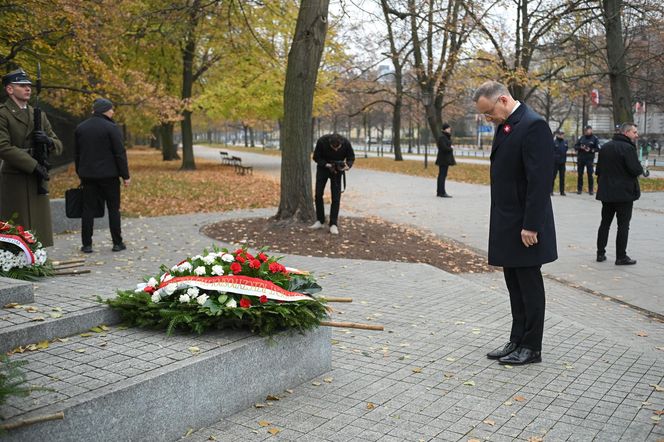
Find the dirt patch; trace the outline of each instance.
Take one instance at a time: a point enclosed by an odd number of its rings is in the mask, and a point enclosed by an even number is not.
[[[242,243],[254,248],[259,247],[268,247],[271,252],[308,256],[420,263],[426,263],[452,273],[472,273],[491,272],[497,270],[486,263],[486,258],[459,244],[442,240],[433,234],[402,225],[392,224],[377,218],[353,218],[340,219],[340,235],[331,235],[327,228],[312,231],[307,225],[297,224],[280,226],[265,218],[256,218],[224,221],[206,226],[202,229],[203,233],[217,240],[232,243]]]

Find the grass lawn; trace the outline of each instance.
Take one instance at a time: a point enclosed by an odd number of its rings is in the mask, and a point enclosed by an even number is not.
[[[196,161],[197,171],[180,171],[181,160],[167,162],[163,161],[160,152],[154,149],[136,147],[127,150],[131,180],[130,186],[122,189],[122,200],[121,204],[123,216],[156,216],[195,213],[278,206],[279,200],[279,185],[276,181],[257,175],[237,175],[232,167],[222,166],[219,162],[200,160]],[[62,198],[66,189],[78,186],[79,182],[72,164],[65,172],[52,176],[50,183],[50,198]]]

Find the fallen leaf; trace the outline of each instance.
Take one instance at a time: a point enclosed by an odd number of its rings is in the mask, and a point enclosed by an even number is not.
[[[208,438],[209,441],[215,441],[217,440],[215,436],[214,435],[210,435]]]
[[[29,320],[32,322],[38,322],[45,321],[45,318],[41,316],[37,316],[39,317],[35,317]]]
[[[81,333],[80,336],[85,338],[90,337],[93,335],[90,333]]]
[[[325,378],[322,380],[326,383],[332,383],[333,379],[332,377],[327,377],[329,378]]]
[[[271,425],[271,423],[267,421],[263,420],[257,422],[260,427],[266,427],[270,425]]]
[[[78,353],[85,353],[86,351],[87,350],[82,348],[80,349],[75,349],[74,351]]]
[[[543,442],[543,438],[539,436],[532,436],[528,438],[528,442]]]
[[[510,401],[506,401],[505,403],[504,401],[504,405],[508,406],[512,406],[514,404]]]
[[[662,421],[660,420],[663,419],[659,416],[651,416],[651,419],[656,422]]]
[[[664,392],[664,387],[661,386],[657,384],[650,384],[650,386],[654,388],[656,392]]]
[[[664,351],[664,346],[659,346],[655,347],[656,349],[660,351]]]
[[[53,341],[64,343],[65,343],[69,341],[69,338],[57,338]]]
[[[20,304],[16,303],[8,303],[3,306],[3,308],[8,309],[13,309],[11,308],[17,309],[22,307]]]
[[[266,397],[266,400],[269,401],[278,401],[281,399],[277,396],[268,394]]]
[[[521,402],[526,400],[526,398],[520,395],[518,395],[513,398],[516,401]]]
[[[463,382],[463,385],[470,386],[475,386],[475,382],[471,380],[470,380]]]
[[[484,423],[491,426],[493,426],[497,423],[493,420],[489,419],[485,419],[483,422]]]
[[[457,361],[456,360],[456,358],[448,357],[447,356],[446,361],[451,362]]]
[[[33,313],[38,312],[39,310],[37,307],[33,306],[27,306],[25,309],[26,312]]]
[[[374,403],[370,402],[368,402],[366,408],[369,410],[371,410],[375,408],[377,406]]]
[[[257,403],[253,406],[258,409],[263,408],[264,408],[268,405],[261,403]]]
[[[104,331],[99,327],[93,327],[89,330],[96,333],[101,333]]]
[[[510,369],[514,367],[508,364],[506,364],[501,366],[506,369]]]
[[[655,415],[660,416],[664,414],[664,410],[657,410],[653,412]]]
[[[275,435],[282,431],[281,430],[277,428],[272,428],[268,429],[268,431],[270,434]]]
[[[103,325],[101,325],[98,327],[105,331],[109,331],[110,329],[111,328],[107,326],[102,324]]]
[[[315,386],[319,386],[322,384],[319,382],[315,381],[311,383],[313,384],[311,385]]]
[[[49,343],[46,339],[45,341],[42,341],[37,344],[37,349],[45,349],[49,347]]]
[[[644,331],[640,331],[636,333],[637,336],[642,337],[647,337],[648,335],[648,333]]]
[[[192,433],[193,435],[194,430],[193,428],[189,428],[187,432],[186,432],[184,436],[185,438],[191,435]]]
[[[52,312],[48,315],[52,318],[55,319],[61,318],[63,315],[62,313],[58,312]]]
[[[444,377],[450,379],[448,378],[452,378],[454,377],[454,373],[444,373]]]
[[[420,373],[422,372],[422,368],[416,367],[414,368],[412,368],[412,372],[415,373]]]
[[[468,442],[481,442],[481,440],[477,439],[472,438],[474,439],[469,439]]]
[[[192,346],[187,349],[193,354],[196,354],[200,352],[200,348],[199,348],[195,346]]]

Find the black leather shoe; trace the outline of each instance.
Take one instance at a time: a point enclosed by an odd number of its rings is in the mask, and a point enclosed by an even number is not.
[[[589,191],[589,195],[594,195],[594,192],[593,191]]]
[[[599,262],[603,262],[607,260],[605,253],[599,253],[598,251],[596,261]]]
[[[637,261],[632,259],[628,256],[624,256],[626,257],[616,259],[615,264],[616,265],[633,265],[637,263]]]
[[[112,248],[113,253],[114,252],[118,252],[126,249],[126,247],[124,243],[120,243],[118,244],[114,244]]]
[[[93,253],[93,251],[92,246],[88,245],[86,246],[82,246],[80,250],[81,252],[86,253]]]
[[[444,197],[442,198],[452,198],[452,196],[446,193],[440,196]]]
[[[523,347],[518,347],[517,349],[508,355],[500,358],[499,361],[500,364],[518,365],[522,365],[532,363],[538,363],[542,361],[541,356],[541,352],[536,352],[530,349]]]
[[[579,189],[577,192],[578,195],[581,195],[582,193],[581,189],[580,191]]]
[[[566,193],[565,192],[561,192],[560,195],[562,196],[566,196]]]
[[[498,359],[508,355],[515,351],[518,347],[518,344],[512,342],[508,342],[502,347],[487,353],[487,358],[492,359]]]

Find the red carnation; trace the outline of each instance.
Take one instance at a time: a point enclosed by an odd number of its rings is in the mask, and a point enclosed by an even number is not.
[[[239,263],[235,262],[230,265],[230,269],[232,273],[236,274],[242,271],[242,267]]]
[[[268,258],[263,252],[259,253],[257,257],[260,261],[265,262],[269,259]]]
[[[261,264],[260,260],[254,259],[252,261],[251,259],[249,266],[254,269],[256,269],[260,268]]]
[[[3,221],[1,221],[0,224],[0,231],[5,231],[10,230],[12,226],[9,222]]]
[[[265,303],[269,300],[268,299],[266,295],[262,295],[259,299],[260,303]]]
[[[244,308],[248,308],[251,307],[251,301],[248,299],[243,297],[240,301],[240,307]]]
[[[246,259],[242,256],[238,255],[237,257],[236,255],[236,260],[241,263],[245,263],[246,261]]]
[[[280,270],[281,265],[280,264],[276,262],[273,262],[269,264],[269,268],[270,272],[275,273],[279,272],[281,269]]]
[[[33,244],[36,242],[34,235],[27,231],[26,230],[23,234],[23,236],[28,243]]]
[[[18,233],[22,235],[23,234],[25,230],[24,230],[23,226],[17,226],[16,228],[18,232]]]
[[[232,253],[235,253],[233,254],[239,255],[244,254],[244,250],[242,249],[238,249]]]
[[[247,260],[251,260],[255,259],[254,256],[248,253],[245,253],[244,256]]]

